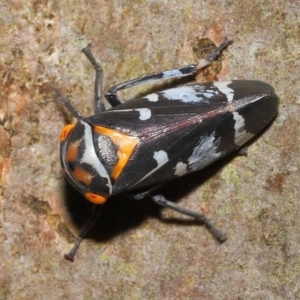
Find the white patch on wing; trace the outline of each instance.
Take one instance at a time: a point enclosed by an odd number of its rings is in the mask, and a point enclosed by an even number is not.
[[[163,72],[163,77],[161,78],[173,77],[178,76],[182,76],[182,72],[177,69],[173,70]]]
[[[175,170],[174,175],[178,176],[182,176],[187,173],[187,164],[186,164],[182,162],[178,162],[175,167]]]
[[[143,121],[151,118],[151,110],[147,108],[139,108],[141,109],[136,109],[134,110],[139,111],[140,114],[139,119]]]
[[[107,113],[123,112],[138,111],[140,115],[139,114],[139,119],[143,121],[149,119],[151,116],[151,110],[147,108],[140,108],[138,109],[127,109],[119,110],[115,111],[117,110],[111,110],[113,111],[108,110]]]
[[[213,85],[219,89],[219,91],[226,95],[227,97],[228,102],[232,102],[234,94],[234,90],[228,87],[228,85],[232,83],[232,81],[215,81],[217,82],[213,82]]]
[[[199,96],[199,92],[198,92],[191,86],[182,86],[176,88],[170,89],[160,92],[166,99],[170,100],[174,100],[181,101],[185,103],[198,103],[207,100],[204,98]]]
[[[159,97],[158,94],[154,93],[150,94],[144,97],[145,98],[149,101],[152,102],[157,102]]]
[[[241,146],[253,137],[255,135],[250,133],[245,130],[245,119],[237,112],[233,112],[233,117],[235,121],[234,130],[235,128],[235,144],[239,146]]]
[[[215,94],[214,92],[207,91],[202,94],[207,98],[210,98],[216,95]]]
[[[220,138],[216,139],[215,136],[215,132],[214,132],[209,135],[200,139],[198,143],[193,150],[193,154],[189,157],[188,162],[189,166],[193,172],[194,171],[199,170],[205,167],[217,159],[222,155],[222,152],[217,152],[217,149],[220,142]]]
[[[169,161],[168,156],[166,152],[162,150],[154,152],[153,158],[157,161],[158,166],[157,169],[159,168],[167,162]]]
[[[157,170],[159,169],[169,161],[168,156],[166,152],[162,150],[158,150],[160,151],[155,151],[153,155],[153,159],[156,160],[158,166],[153,169],[147,174],[138,182],[140,182],[149,176]]]
[[[81,163],[85,163],[93,167],[99,175],[100,177],[107,178],[108,181],[107,186],[109,188],[109,192],[110,196],[112,192],[112,187],[109,175],[103,165],[100,161],[95,151],[93,141],[92,132],[91,128],[87,123],[80,121],[84,126],[85,127],[83,140],[85,141],[85,149],[80,161]]]

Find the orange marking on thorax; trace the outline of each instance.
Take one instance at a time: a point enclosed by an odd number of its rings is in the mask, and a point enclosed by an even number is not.
[[[60,140],[61,142],[65,141],[68,136],[75,126],[76,125],[70,124],[69,124],[65,126],[64,127],[61,132],[60,136]]]
[[[69,144],[67,148],[66,154],[66,158],[67,162],[71,162],[76,160],[78,153],[78,149],[79,143],[77,142],[73,142]]]
[[[106,197],[99,195],[89,192],[88,192],[84,195],[86,198],[86,199],[95,204],[103,204],[107,199]]]
[[[111,176],[115,181],[119,176],[126,165],[134,150],[140,141],[139,137],[130,136],[119,132],[115,130],[99,126],[95,126],[94,128],[95,132],[99,133],[100,134],[109,136],[113,142],[117,147],[118,151],[117,151],[119,159],[119,160],[115,167],[113,168]]]
[[[72,173],[73,178],[74,178],[78,181],[83,183],[87,186],[89,186],[91,184],[93,177],[91,173],[81,168],[77,167],[77,169],[76,167]]]

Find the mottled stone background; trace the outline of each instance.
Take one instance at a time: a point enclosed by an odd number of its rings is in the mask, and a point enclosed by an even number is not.
[[[11,0],[0,4],[0,166],[1,170],[0,269],[0,299],[241,299],[300,299],[300,207],[299,190],[300,168],[300,85],[299,81],[300,37],[300,0],[210,1],[181,0],[157,1],[152,0],[32,1]],[[219,45],[225,36],[234,39],[234,44],[224,52],[222,70],[218,75],[220,80],[239,79],[256,79],[265,81],[274,86],[280,98],[279,114],[271,126],[259,137],[249,144],[248,157],[232,157],[215,165],[204,172],[195,174],[171,184],[165,194],[181,205],[205,213],[229,235],[228,241],[220,246],[205,228],[189,221],[168,210],[162,210],[148,200],[134,202],[122,197],[109,201],[101,219],[82,246],[73,264],[63,259],[63,254],[70,250],[80,227],[89,214],[90,207],[83,198],[66,185],[60,170],[59,155],[59,132],[69,119],[53,94],[50,83],[55,84],[69,97],[76,108],[85,116],[93,114],[93,68],[79,50],[88,43],[92,43],[92,50],[102,64],[105,73],[104,90],[120,82],[146,74],[193,63],[197,54],[195,47],[206,38]],[[125,95],[127,99],[148,89],[143,87],[128,91]]]

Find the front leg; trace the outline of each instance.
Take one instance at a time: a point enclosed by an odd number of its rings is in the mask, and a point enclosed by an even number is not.
[[[100,113],[106,110],[101,98],[103,79],[103,71],[100,65],[96,60],[93,55],[90,49],[90,44],[83,48],[82,51],[86,56],[89,60],[93,66],[95,70],[96,75],[95,73],[94,93],[94,107],[95,113]]]

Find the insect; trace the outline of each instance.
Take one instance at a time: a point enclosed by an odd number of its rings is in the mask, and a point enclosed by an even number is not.
[[[103,72],[88,46],[82,50],[94,67],[96,72],[94,97],[95,115],[84,118],[59,91],[55,90],[62,103],[77,120],[76,125],[70,124],[64,127],[60,136],[61,145],[60,154],[61,164],[67,179],[71,185],[96,206],[94,212],[81,231],[78,239],[69,254],[65,255],[66,259],[73,261],[78,248],[84,237],[100,215],[103,205],[110,196],[122,193],[129,193],[133,199],[141,199],[147,196],[152,198],[158,204],[194,218],[205,225],[219,242],[223,242],[227,236],[219,230],[202,214],[188,210],[168,200],[159,192],[159,188],[167,181],[204,168],[215,161],[237,150],[266,126],[276,114],[278,105],[278,98],[272,86],[261,81],[243,80],[199,83],[167,89],[122,103],[117,94],[118,91],[151,81],[175,77],[194,76],[201,69],[209,65],[232,41],[225,39],[221,45],[199,63],[138,78],[112,87],[104,96],[113,108],[106,110],[101,98]]]

